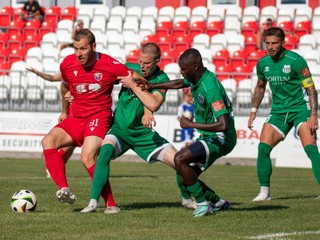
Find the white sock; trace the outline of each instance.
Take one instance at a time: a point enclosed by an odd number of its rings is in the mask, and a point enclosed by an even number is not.
[[[92,206],[93,208],[97,208],[97,200],[93,199],[90,199],[89,206]]]
[[[269,196],[270,191],[270,187],[265,186],[261,186],[260,189],[260,193],[265,194],[263,195]]]

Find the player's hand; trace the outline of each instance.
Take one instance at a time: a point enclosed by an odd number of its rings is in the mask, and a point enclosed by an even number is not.
[[[128,71],[128,75],[126,76],[118,76],[117,78],[122,85],[124,87],[128,88],[132,88],[133,84],[134,85],[132,72],[130,71]]]
[[[308,121],[308,127],[311,133],[311,135],[315,134],[317,129],[319,128],[318,117],[317,115],[311,115]]]
[[[156,120],[153,115],[151,115],[147,114],[143,115],[142,119],[142,123],[144,126],[145,127],[151,129],[156,126]]]
[[[190,120],[190,119],[183,116],[181,116],[180,121],[180,127],[183,128],[193,128],[193,121]]]
[[[65,95],[64,97],[66,98],[64,99],[70,103],[74,100],[74,96],[72,95],[71,94],[69,90]]]
[[[248,125],[247,125],[250,130],[253,130],[253,122],[256,116],[256,113],[252,112],[251,111],[250,116],[248,121]]]
[[[67,119],[67,113],[61,113],[59,117],[58,118],[58,122],[62,122],[66,117]]]
[[[27,67],[26,69],[31,72],[36,73],[34,74],[38,75],[38,71],[34,68],[30,67]]]
[[[146,79],[138,78],[140,79],[134,79],[134,81],[137,85],[137,86],[141,88],[141,90],[146,91],[152,90],[151,89],[151,87],[149,83]]]

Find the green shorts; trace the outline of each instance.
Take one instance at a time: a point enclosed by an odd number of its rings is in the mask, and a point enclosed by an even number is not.
[[[277,113],[270,113],[268,117],[265,122],[270,124],[273,125],[276,130],[285,138],[286,136],[293,127],[295,127],[295,131],[297,132],[299,128],[299,127],[303,122],[307,122],[310,116],[311,112],[310,110],[306,110],[297,112]]]
[[[206,153],[206,160],[205,164],[197,163],[194,165],[198,165],[202,171],[204,171],[210,167],[216,160],[223,156],[225,156],[231,152],[234,148],[236,144],[236,136],[230,141],[232,142],[224,142],[223,145],[219,139],[220,138],[214,137],[216,138],[210,137],[200,138],[196,139],[196,142],[201,142],[205,149]]]
[[[145,128],[141,128],[136,131],[132,130],[131,131],[135,133],[134,135],[128,133],[130,130],[124,131],[118,124],[113,124],[106,136],[106,138],[112,138],[116,143],[115,154],[114,158],[121,156],[123,154],[130,149],[131,149],[136,153],[144,160],[150,163],[157,162],[159,160],[151,158],[152,155],[170,144],[167,140],[162,137],[155,131]]]

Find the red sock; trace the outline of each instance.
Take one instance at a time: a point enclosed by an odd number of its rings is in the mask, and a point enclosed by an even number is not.
[[[59,154],[57,149],[47,149],[43,151],[43,152],[45,160],[46,166],[53,180],[60,189],[66,187],[68,187],[67,178],[66,180],[65,166],[64,162]]]
[[[105,202],[105,205],[109,207],[112,206],[117,206],[117,205],[113,197],[112,192],[111,186],[109,180],[104,187],[102,192],[101,195]],[[88,169],[87,170],[91,178],[92,179],[93,179],[94,169],[96,165],[97,164],[94,164]]]
[[[58,150],[59,155],[62,157],[66,154],[66,153],[63,148],[62,148]]]

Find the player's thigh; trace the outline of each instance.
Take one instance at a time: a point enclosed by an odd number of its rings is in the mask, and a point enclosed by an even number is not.
[[[92,166],[96,161],[100,148],[102,142],[102,138],[95,136],[87,136],[86,138],[85,136],[84,142],[82,147],[81,156],[82,163],[88,168]]]
[[[44,137],[42,141],[42,145],[44,149],[59,148],[73,144],[72,143],[72,137],[62,128],[58,127],[54,127],[54,128],[50,130],[48,134]]]
[[[313,144],[311,145],[316,145],[316,135],[315,133],[311,134],[311,132],[308,126],[308,123],[306,122],[304,122],[299,126],[298,133],[301,140],[301,142],[304,148],[307,145]]]

